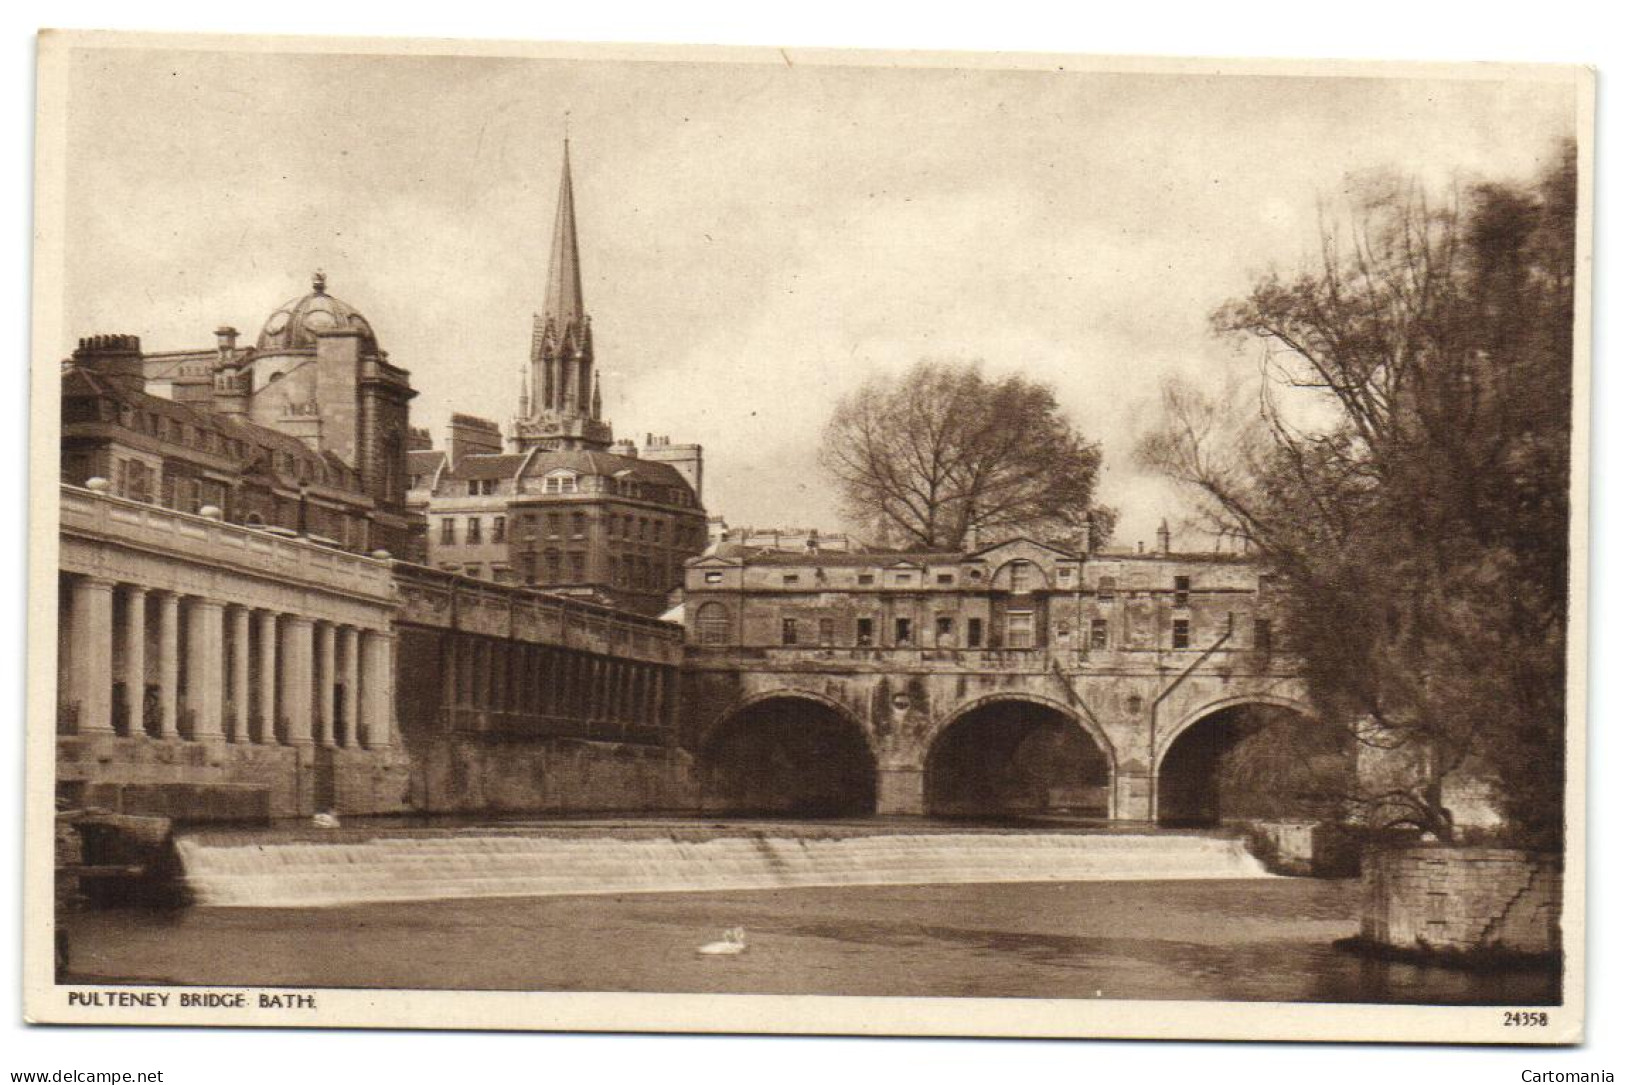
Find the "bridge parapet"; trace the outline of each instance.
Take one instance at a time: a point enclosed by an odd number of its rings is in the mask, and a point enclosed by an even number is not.
[[[614,657],[674,665],[682,658],[682,628],[672,623],[514,585],[506,585],[396,561],[393,572],[401,595],[400,621],[407,624],[563,648]]]

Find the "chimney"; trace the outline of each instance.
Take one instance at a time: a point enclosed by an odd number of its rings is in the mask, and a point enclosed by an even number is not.
[[[451,417],[449,429],[448,452],[451,463],[455,466],[464,456],[472,454],[493,454],[502,452],[503,444],[500,428],[496,422],[474,416],[455,413]]]
[[[1157,541],[1157,553],[1167,556],[1171,549],[1171,534],[1167,520],[1163,518],[1156,533]]]
[[[216,329],[217,349],[222,362],[229,361],[235,352],[238,331],[233,327],[224,325]]]
[[[649,461],[672,464],[693,489],[697,503],[703,507],[703,448],[697,444],[672,444],[669,437],[647,434],[641,458]]]
[[[128,391],[145,392],[145,377],[139,336],[120,334],[87,336],[79,340],[79,345],[72,356],[75,363],[94,372],[116,386]]]

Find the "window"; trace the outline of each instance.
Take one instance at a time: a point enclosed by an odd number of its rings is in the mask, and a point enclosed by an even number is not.
[[[527,553],[522,556],[521,563],[522,576],[526,583],[536,583],[537,563],[535,553]]]
[[[584,513],[578,511],[571,514],[571,534],[573,538],[579,538],[584,537],[586,530],[586,518]]]
[[[561,556],[557,550],[547,550],[544,555],[544,574],[546,583],[558,583],[561,578]]]
[[[704,575],[704,582],[707,584],[720,584],[724,578],[720,571],[707,571]]]
[[[493,518],[492,525],[491,541],[494,543],[504,543],[506,540],[506,517],[500,515]]]
[[[1105,650],[1109,647],[1108,634],[1108,624],[1105,618],[1093,618],[1090,624],[1090,648],[1096,650]]]
[[[547,514],[547,533],[549,537],[557,538],[561,535],[562,529],[562,514],[555,512],[551,512]]]
[[[954,620],[951,616],[939,615],[936,619],[936,638],[939,646],[952,641]]]
[[[1175,576],[1174,581],[1174,594],[1173,603],[1175,607],[1188,607],[1191,581],[1190,576]]]
[[[983,643],[983,619],[972,616],[967,623],[967,645],[972,648],[980,648]]]
[[[471,479],[467,481],[467,495],[474,496],[480,493],[479,481]]]
[[[872,646],[874,637],[873,628],[873,619],[866,617],[857,618],[856,627],[856,642],[858,646]]]
[[[449,518],[443,518],[440,522],[440,545],[454,545],[456,540],[455,533],[455,519]]]
[[[467,519],[466,536],[466,542],[471,545],[482,543],[481,519],[477,517],[470,517]]]
[[[663,540],[663,529],[664,525],[663,521],[656,520],[652,522],[653,541],[660,544]]]
[[[895,636],[894,641],[897,646],[906,646],[912,643],[912,622],[910,618],[899,617],[895,619]]]
[[[696,618],[696,627],[701,645],[725,645],[729,639],[729,621],[727,609],[723,604],[714,601],[705,603],[699,608]]]
[[[1273,631],[1270,619],[1264,618],[1254,619],[1253,628],[1253,645],[1256,651],[1267,652],[1273,651]]]
[[[940,585],[951,585],[954,581],[952,573],[939,573],[936,577],[936,582]]]
[[[1073,574],[1073,569],[1069,567],[1063,567],[1058,569],[1058,575],[1061,580],[1066,581],[1070,581]]]
[[[1115,578],[1108,576],[1103,576],[1098,580],[1097,591],[1097,599],[1101,602],[1112,602],[1115,598]]]
[[[616,556],[612,555],[608,558],[608,577],[610,584],[618,586],[622,583],[621,579],[622,575],[622,568],[619,560]]]
[[[579,551],[572,551],[569,556],[571,583],[582,583],[586,580],[585,561],[585,555]]]
[[[788,586],[798,584],[800,579],[798,574],[784,574],[783,579],[783,583]]]
[[[898,573],[895,581],[899,584],[908,584],[912,583],[912,574],[904,573]]]
[[[833,645],[835,636],[835,624],[834,619],[825,617],[818,620],[818,634],[820,647],[828,647]]]
[[[577,493],[578,489],[577,477],[572,474],[557,474],[547,476],[544,481],[544,493],[554,494]]]
[[[869,586],[874,584],[874,574],[859,574],[857,579],[860,586]]]
[[[122,484],[120,488],[122,495],[135,501],[152,502],[152,482],[154,473],[147,463],[137,460],[121,461]]]
[[[782,623],[782,644],[793,647],[798,641],[797,618],[783,618]]]
[[[1014,593],[1025,593],[1032,590],[1032,567],[1030,563],[1025,561],[1017,561],[1010,564],[1010,590]]]
[[[1172,645],[1175,650],[1190,648],[1190,623],[1188,619],[1174,619],[1172,629]]]
[[[1034,615],[1030,612],[1012,612],[1007,615],[1006,628],[1006,645],[1012,649],[1027,649],[1033,647]]]

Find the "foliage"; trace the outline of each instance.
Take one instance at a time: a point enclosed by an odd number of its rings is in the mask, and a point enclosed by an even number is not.
[[[850,517],[883,541],[921,549],[949,550],[1018,534],[1076,547],[1089,535],[1097,547],[1108,538],[1116,515],[1093,501],[1101,460],[1099,445],[1076,432],[1060,410],[1051,387],[1019,376],[989,379],[976,364],[923,361],[900,377],[874,376],[839,403],[824,433],[822,461],[838,484]]]
[[[1241,528],[1280,575],[1288,602],[1287,635],[1304,662],[1311,695],[1326,718],[1352,720],[1362,743],[1403,748],[1422,767],[1419,784],[1358,796],[1370,809],[1451,840],[1454,827],[1443,784],[1452,773],[1466,770],[1496,783],[1509,829],[1528,844],[1553,845],[1562,833],[1576,171],[1572,145],[1536,184],[1482,183],[1448,206],[1432,206],[1416,187],[1389,180],[1358,186],[1347,222],[1325,236],[1319,265],[1289,278],[1269,274],[1212,317],[1217,333],[1264,345],[1260,392],[1251,407],[1175,385],[1165,389],[1163,425],[1142,442],[1141,458],[1201,492],[1215,528]]]

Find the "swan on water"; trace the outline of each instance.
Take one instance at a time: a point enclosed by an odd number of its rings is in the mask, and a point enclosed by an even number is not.
[[[735,927],[725,931],[722,940],[708,943],[699,947],[698,953],[708,955],[729,955],[742,953],[746,951],[747,947],[744,927]]]

